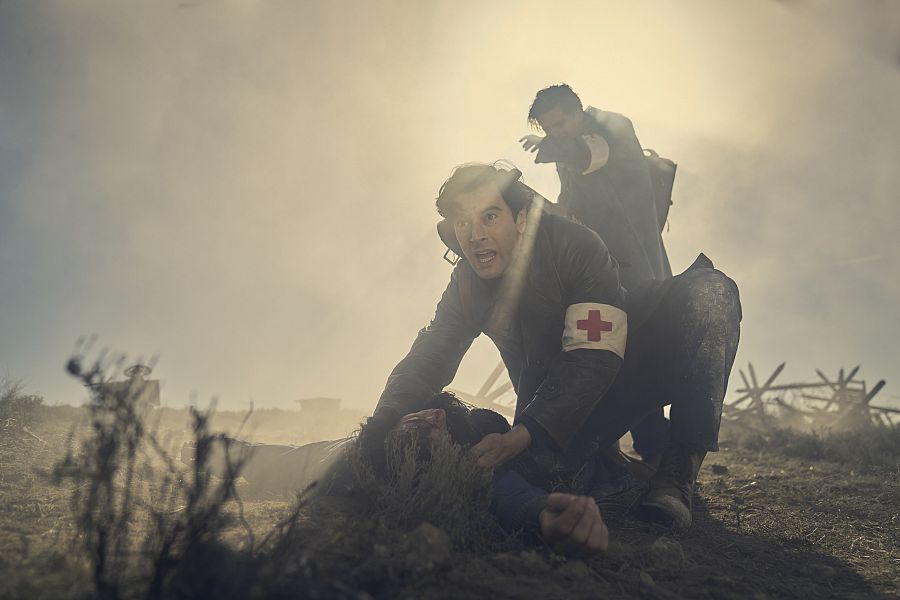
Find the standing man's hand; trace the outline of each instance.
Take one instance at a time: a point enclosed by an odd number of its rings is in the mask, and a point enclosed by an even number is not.
[[[574,556],[605,551],[608,547],[608,531],[594,499],[590,497],[559,493],[553,493],[548,496],[546,506],[539,516],[541,534],[544,541],[560,553]]]
[[[527,428],[521,425],[516,425],[508,432],[504,434],[494,433],[486,435],[480,442],[471,448],[471,452],[477,459],[478,466],[485,468],[492,468],[503,464],[516,456],[531,444],[531,436]]]
[[[522,143],[523,150],[533,153],[537,151],[541,143],[544,139],[543,137],[536,135],[531,134],[522,137],[518,142]]]

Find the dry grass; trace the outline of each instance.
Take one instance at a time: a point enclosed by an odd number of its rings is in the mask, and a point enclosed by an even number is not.
[[[632,510],[638,491],[605,501],[601,508],[614,540],[607,555],[572,561],[503,535],[486,510],[489,494],[487,477],[459,448],[442,443],[424,465],[407,450],[393,449],[391,482],[379,482],[355,456],[349,458],[355,477],[355,495],[288,502],[239,502],[239,463],[221,480],[204,475],[204,453],[219,437],[210,431],[210,416],[196,412],[190,424],[175,426],[171,444],[157,433],[160,411],[146,428],[144,416],[115,398],[97,398],[86,409],[43,408],[31,418],[36,437],[9,430],[0,437],[0,597],[19,598],[312,598],[609,597],[613,598],[886,597],[900,592],[900,482],[896,432],[827,435],[774,430],[763,435],[726,432],[723,451],[709,456],[703,470],[693,530],[681,535],[634,520]],[[197,466],[191,470],[169,459],[183,429],[198,446]],[[69,436],[70,418],[86,417]],[[49,479],[55,463],[58,486]]]
[[[724,431],[724,435],[736,441],[741,447],[754,451],[779,454],[790,457],[817,461],[824,460],[844,464],[858,471],[873,472],[883,471],[900,473],[900,425],[887,426],[872,426],[854,430],[832,431],[825,429],[817,431],[801,431],[789,428],[774,427],[767,430],[740,430],[735,425]]]
[[[500,535],[495,520],[489,516],[488,509],[490,502],[490,473],[478,467],[474,460],[460,447],[444,439],[434,445],[427,461],[418,460],[413,446],[394,443],[389,445],[388,464],[389,480],[383,481],[378,479],[371,468],[352,450],[348,458],[357,483],[359,495],[367,499],[363,518],[380,520],[387,528],[409,531],[426,521],[449,532],[456,548],[485,547]]]

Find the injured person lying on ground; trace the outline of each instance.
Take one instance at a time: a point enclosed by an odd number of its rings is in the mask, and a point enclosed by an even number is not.
[[[318,442],[301,446],[254,444],[227,438],[216,444],[207,461],[209,473],[218,476],[224,475],[230,463],[244,462],[240,474],[254,493],[296,493],[316,482],[313,494],[333,496],[361,493],[348,457],[353,453],[366,463],[380,480],[389,482],[397,466],[389,458],[399,448],[411,449],[417,463],[424,464],[436,444],[451,443],[469,451],[487,435],[507,433],[511,427],[504,417],[492,410],[470,407],[447,391],[430,398],[423,410],[405,415],[393,423],[372,419],[363,425],[357,435],[342,440]],[[561,553],[576,555],[605,550],[608,543],[608,532],[595,500],[623,492],[647,480],[652,471],[648,466],[623,454],[616,444],[581,465],[563,465],[553,454],[527,451],[493,471],[490,509],[504,530],[510,533],[521,532],[527,541],[549,544]],[[185,446],[182,451],[182,462],[192,463],[193,447]]]

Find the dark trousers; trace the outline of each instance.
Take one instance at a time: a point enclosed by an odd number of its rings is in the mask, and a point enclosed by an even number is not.
[[[662,407],[649,414],[631,427],[630,431],[634,449],[641,457],[645,459],[662,454],[668,444],[670,437],[670,421],[665,417]]]
[[[585,459],[599,448],[606,448],[663,406],[671,404],[669,436],[672,440],[697,450],[716,451],[721,414],[729,376],[738,346],[741,312],[738,288],[732,280],[712,267],[707,258],[702,257],[690,269],[668,280],[650,283],[628,293],[629,332],[623,365],[610,391],[601,399],[565,457],[574,464]],[[632,306],[639,307],[640,321],[631,326]]]

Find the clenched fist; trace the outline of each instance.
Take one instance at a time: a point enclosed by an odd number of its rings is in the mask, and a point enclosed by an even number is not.
[[[608,548],[608,531],[594,499],[590,497],[559,493],[553,493],[548,496],[546,505],[539,517],[541,535],[545,542],[561,554],[575,556],[604,551]]]

